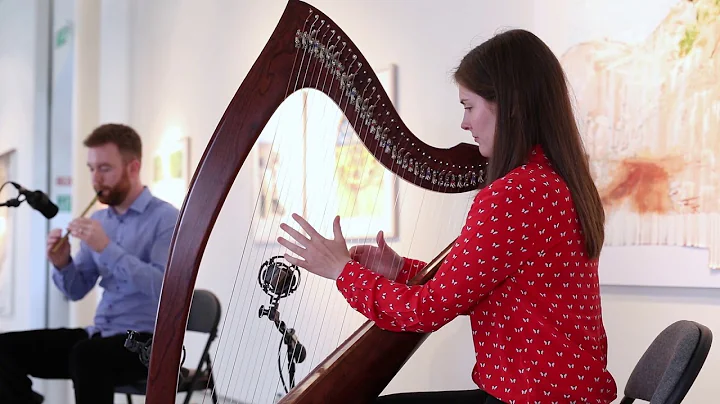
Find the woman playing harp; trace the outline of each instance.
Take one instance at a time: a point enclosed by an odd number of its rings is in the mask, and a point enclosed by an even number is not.
[[[562,68],[550,49],[532,33],[515,29],[499,34],[469,52],[461,61],[454,75],[465,112],[461,127],[470,131],[482,155],[489,158],[486,186],[478,192],[453,247],[431,280],[419,286],[406,284],[426,263],[400,256],[385,243],[382,232],[377,234],[377,246],[365,245],[348,248],[341,229],[340,216],[335,217],[333,238],[325,238],[299,215],[292,216],[308,236],[284,223],[280,226],[295,242],[279,236],[278,241],[291,252],[284,255],[288,261],[320,276],[334,280],[350,306],[387,331],[429,333],[437,330],[459,315],[470,315],[476,362],[471,376],[478,390],[396,394],[379,398],[377,403],[552,403],[563,402],[610,403],[616,396],[616,384],[607,369],[607,340],[602,319],[598,277],[598,259],[603,244],[604,212],[590,172],[574,117]]]
[[[605,339],[600,317],[595,264],[602,239],[602,214],[571,116],[561,70],[545,48],[518,31],[501,35],[471,53],[456,74],[468,110],[464,126],[478,137],[479,146],[464,142],[449,148],[433,147],[414,134],[400,118],[384,85],[353,41],[329,17],[304,2],[289,0],[281,19],[229,105],[206,148],[193,177],[178,220],[164,280],[152,346],[146,403],[163,404],[175,401],[187,319],[201,260],[210,257],[205,266],[224,269],[212,275],[219,278],[232,263],[224,262],[236,250],[241,257],[235,281],[215,281],[224,313],[212,354],[215,379],[207,382],[208,389],[243,402],[272,403],[280,393],[280,404],[362,404],[375,401],[428,334],[459,314],[469,314],[476,332],[475,348],[480,354],[474,379],[480,389],[505,402],[568,401],[565,397],[586,397],[592,402],[607,402],[615,393],[612,379],[605,369]],[[402,207],[402,224],[393,248],[406,256],[416,256],[407,245],[435,253],[458,238],[426,265],[406,258],[402,266],[374,264],[374,257],[399,258],[395,253],[385,256],[367,246],[348,250],[343,237],[351,244],[375,238],[381,227],[375,206],[363,205],[360,220],[342,205],[356,206],[354,198],[339,197],[342,191],[370,194],[364,186],[378,184],[377,166],[399,178],[398,192],[378,208]],[[241,168],[258,169],[261,194],[254,200],[253,216],[239,224],[220,210]],[[333,241],[313,236],[307,241],[296,232],[298,247],[274,243],[296,211],[321,234],[335,215],[343,217],[343,234]],[[225,244],[205,250],[215,224],[244,232],[250,222],[247,241],[218,237]],[[446,202],[460,199],[470,219],[459,237]],[[524,203],[529,220],[517,223],[519,216],[482,219],[490,209],[509,214]],[[403,307],[384,305],[383,296],[366,289],[365,278],[397,300],[403,298]],[[294,247],[314,276],[296,268],[282,256]],[[452,263],[465,255],[463,246],[472,246],[474,260],[460,267]],[[509,226],[520,235],[517,241],[498,238]],[[568,217],[544,230],[540,218]],[[317,117],[331,118],[324,138]],[[489,248],[502,250],[502,254],[485,257]],[[486,393],[471,391],[480,403]],[[247,160],[254,149],[261,158]],[[453,229],[446,241],[444,227]],[[329,149],[318,153],[318,143]],[[471,293],[458,287],[472,285]]]

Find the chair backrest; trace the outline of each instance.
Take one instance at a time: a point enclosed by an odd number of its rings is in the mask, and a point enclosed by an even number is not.
[[[635,399],[647,401],[652,404],[680,404],[694,382],[707,357],[712,341],[712,333],[708,328],[701,324],[692,321],[680,320],[670,325],[657,336],[639,360],[629,378],[624,391],[625,397],[621,403],[630,403]]]
[[[221,316],[221,305],[219,299],[210,291],[197,288],[194,292],[187,324],[187,330],[206,333],[210,334],[211,341],[216,335],[218,326]]]

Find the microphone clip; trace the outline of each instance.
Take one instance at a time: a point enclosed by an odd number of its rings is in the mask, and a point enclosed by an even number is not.
[[[1,203],[0,202],[0,207],[18,207],[24,200],[25,199],[13,198]]]

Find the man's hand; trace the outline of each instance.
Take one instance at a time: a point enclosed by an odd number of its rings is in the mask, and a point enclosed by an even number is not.
[[[108,237],[101,225],[98,221],[86,218],[76,218],[69,224],[68,229],[73,236],[78,238],[83,241],[93,250],[98,253],[102,252],[110,242]]]
[[[47,241],[47,254],[48,258],[56,268],[63,268],[70,262],[70,245],[67,239],[64,239],[55,251],[55,245],[62,239],[62,233],[61,229],[53,229],[49,234]]]

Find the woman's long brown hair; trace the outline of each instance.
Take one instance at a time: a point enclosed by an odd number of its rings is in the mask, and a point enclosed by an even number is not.
[[[533,146],[540,145],[554,168],[567,184],[571,193],[585,239],[586,249],[590,258],[598,258],[604,241],[605,213],[596,187],[591,175],[589,164],[572,108],[566,78],[560,62],[546,44],[535,35],[525,30],[516,29],[500,33],[472,50],[463,58],[455,72],[454,77],[456,82],[496,105],[497,123],[492,156],[488,156],[489,160],[486,183],[490,183],[525,163]]]

